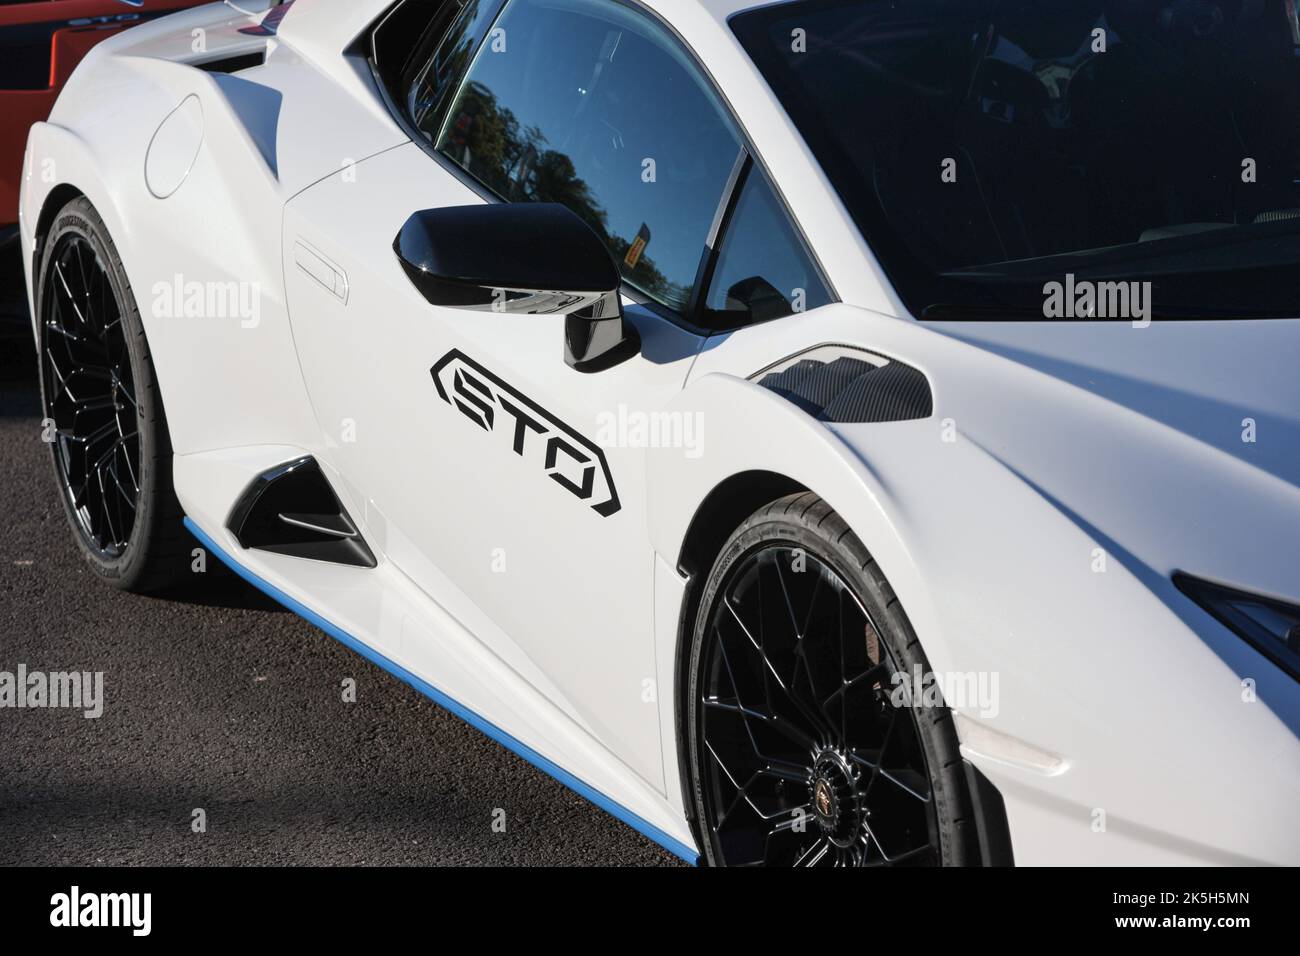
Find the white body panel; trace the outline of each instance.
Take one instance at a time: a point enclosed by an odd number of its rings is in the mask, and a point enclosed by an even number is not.
[[[630,310],[643,334],[642,355],[601,375],[582,375],[562,362],[563,317],[497,314],[433,308],[412,287],[389,248],[403,223],[417,209],[483,202],[412,143],[360,164],[354,180],[333,176],[289,203],[285,219],[285,262],[292,262],[292,244],[306,239],[347,273],[350,296],[346,304],[303,271],[289,267],[285,274],[295,315],[294,332],[321,430],[328,436],[324,457],[337,468],[373,538],[393,562],[434,594],[447,590],[446,601],[507,664],[558,703],[584,728],[658,790],[663,791],[657,695],[653,692],[654,670],[652,553],[645,534],[644,453],[639,449],[605,449],[621,508],[607,518],[595,515],[589,505],[544,480],[543,441],[526,430],[522,455],[512,451],[513,419],[487,434],[437,395],[430,372],[436,361],[456,349],[583,434],[595,435],[597,412],[624,404],[639,408],[663,406],[680,391],[701,340],[642,310]],[[384,370],[374,378],[361,369]]]
[[[579,375],[563,363],[561,319],[433,309],[404,277],[391,246],[406,216],[423,208],[483,201],[412,141],[389,113],[363,60],[345,53],[387,6],[386,0],[315,0],[290,9],[275,36],[249,39],[247,19],[215,4],[148,24],[98,46],[75,73],[48,122],[32,127],[20,215],[29,293],[37,227],[76,190],[91,199],[113,236],[140,305],[172,428],[177,495],[200,533],[252,576],[468,710],[635,817],[652,836],[686,856],[692,843],[680,776],[676,685],[687,583],[677,569],[691,520],[714,487],[745,471],[775,472],[827,499],[878,559],[937,671],[998,674],[1001,704],[995,714],[957,707],[963,752],[1003,794],[1017,863],[1300,863],[1300,832],[1291,821],[1300,789],[1300,696],[1294,681],[1182,596],[1169,580],[1177,569],[1300,603],[1300,321],[1129,325],[916,323],[906,313],[819,167],[725,24],[728,4],[649,0],[709,70],[804,233],[842,302],[706,341],[626,301],[644,343],[641,356],[599,374]],[[617,411],[698,413],[704,451],[604,448],[622,508],[602,517],[549,481],[533,447],[515,455],[503,430],[483,431],[438,395],[430,369],[456,349],[588,438]],[[225,526],[235,499],[262,470],[306,453],[316,457],[379,560],[376,569],[347,568],[241,548]],[[913,365],[931,380],[936,411],[924,421],[826,426],[746,378],[785,357],[825,342],[870,350]],[[144,169],[155,130],[190,96],[201,106],[201,141],[191,163],[160,163],[180,184],[162,200],[150,191]],[[186,318],[187,282],[256,291],[256,310]],[[261,48],[267,63],[230,77],[194,69],[197,59]],[[1267,439],[1243,446],[1241,419],[1253,418]],[[191,50],[193,29],[207,31],[204,57]],[[183,129],[168,147],[180,156],[191,141]],[[1258,701],[1242,701],[1244,678],[1255,681]],[[1097,548],[1108,556],[1105,574],[1092,571]],[[1106,810],[1106,833],[1093,830],[1096,809]]]

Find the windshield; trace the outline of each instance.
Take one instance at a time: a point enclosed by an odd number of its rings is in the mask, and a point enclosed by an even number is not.
[[[809,145],[909,310],[921,318],[1059,319],[1266,318],[1300,316],[1300,0],[797,0],[736,15],[730,24]]]

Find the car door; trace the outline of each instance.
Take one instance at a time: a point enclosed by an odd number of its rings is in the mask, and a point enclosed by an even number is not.
[[[429,51],[402,110],[417,142],[371,158],[301,193],[285,207],[285,272],[295,339],[326,447],[323,453],[373,545],[584,729],[656,788],[663,789],[653,622],[653,560],[645,520],[644,458],[648,447],[674,443],[682,455],[698,454],[705,438],[695,422],[665,422],[655,417],[679,390],[706,334],[688,319],[700,305],[700,281],[726,196],[747,156],[733,122],[697,66],[669,31],[642,10],[606,0],[509,0],[500,11],[472,0]],[[622,271],[625,314],[641,336],[639,354],[603,372],[580,373],[564,361],[564,317],[434,307],[412,286],[393,251],[394,238],[409,216],[421,209],[500,201],[564,203],[595,230]]]

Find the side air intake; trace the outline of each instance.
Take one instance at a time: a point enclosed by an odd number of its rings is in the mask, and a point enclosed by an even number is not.
[[[226,524],[243,547],[334,563],[370,568],[377,566],[375,557],[335,494],[314,458],[306,456],[275,467],[259,475],[237,501]]]
[[[924,419],[933,413],[933,400],[928,380],[918,369],[876,354],[840,346],[820,346],[787,359],[754,375],[751,380],[781,395],[819,420],[836,423],[877,423]]]

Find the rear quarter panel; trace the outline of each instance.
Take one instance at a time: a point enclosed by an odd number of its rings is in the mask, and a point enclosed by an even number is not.
[[[407,141],[403,133],[357,93],[364,63],[344,58],[342,39],[331,62],[318,48],[309,60],[279,37],[248,35],[250,20],[214,4],[141,27],[98,46],[74,73],[47,122],[35,125],[29,137],[22,202],[25,267],[32,272],[33,232],[46,199],[57,186],[70,185],[87,196],[102,216],[123,261],[148,336],[177,454],[275,441],[314,448],[317,433],[300,376],[286,309],[279,247],[283,206],[296,191],[367,156]],[[163,120],[192,96],[201,110],[201,142],[181,186],[162,199],[151,191],[146,177],[146,157]],[[207,72],[173,57],[208,58],[225,50],[242,52],[265,48],[266,64],[231,75]],[[193,50],[201,34],[203,51]]]

